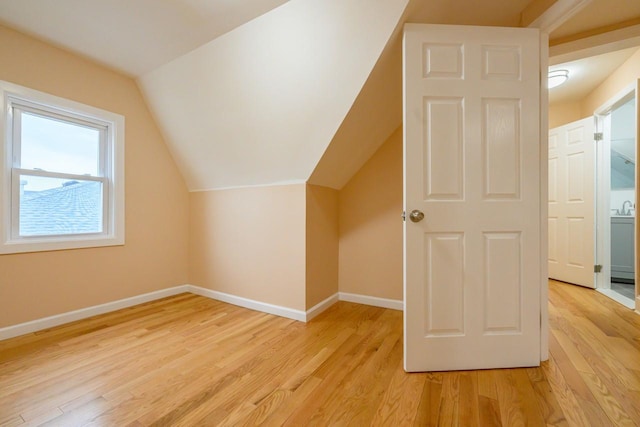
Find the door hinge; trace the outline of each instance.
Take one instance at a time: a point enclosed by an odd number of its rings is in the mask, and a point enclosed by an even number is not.
[[[406,211],[403,211],[402,215],[400,216],[402,216],[402,220],[405,221],[406,221]]]
[[[599,141],[603,140],[603,133],[601,132],[598,132],[594,133],[594,139],[595,141]]]
[[[594,272],[596,273],[600,273],[602,270],[602,265],[594,265]]]

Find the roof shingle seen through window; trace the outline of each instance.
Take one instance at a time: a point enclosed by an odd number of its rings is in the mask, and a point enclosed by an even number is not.
[[[21,195],[20,212],[20,236],[27,236],[96,233],[102,232],[102,183],[93,181],[77,182],[71,181],[60,187],[42,191],[32,192],[26,191]]]

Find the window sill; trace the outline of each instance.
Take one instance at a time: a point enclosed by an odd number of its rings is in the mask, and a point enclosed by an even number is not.
[[[36,252],[82,249],[124,245],[124,238],[111,236],[82,236],[66,237],[62,240],[59,235],[54,238],[40,237],[20,239],[20,240],[7,241],[0,245],[0,255]]]

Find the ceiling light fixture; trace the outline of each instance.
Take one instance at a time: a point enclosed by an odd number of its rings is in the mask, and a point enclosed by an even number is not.
[[[557,70],[549,71],[548,76],[548,89],[551,89],[561,85],[567,81],[569,77],[569,71],[564,69],[559,69]]]

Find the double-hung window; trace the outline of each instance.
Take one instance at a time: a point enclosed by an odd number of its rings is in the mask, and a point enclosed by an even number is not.
[[[0,245],[0,253],[9,253],[78,248],[124,244],[124,118],[119,115],[82,104],[0,81],[2,93],[2,135],[3,139],[2,162],[3,168],[0,180],[2,241]]]

